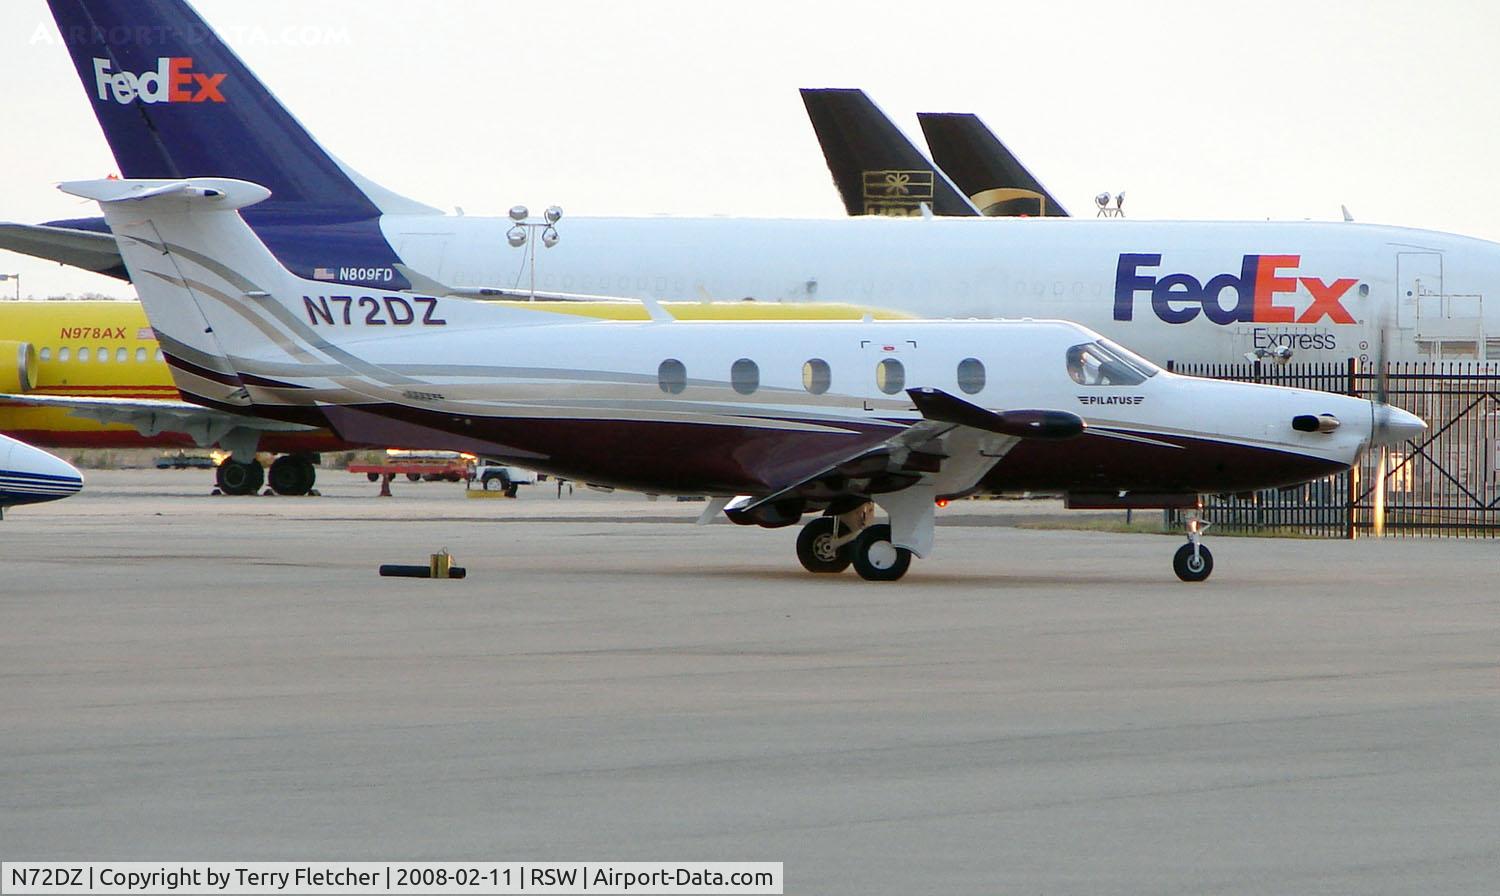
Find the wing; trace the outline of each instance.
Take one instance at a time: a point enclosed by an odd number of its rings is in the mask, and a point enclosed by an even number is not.
[[[1077,415],[1064,411],[1042,410],[990,411],[937,389],[908,389],[908,394],[924,418],[879,444],[832,463],[824,469],[761,496],[739,496],[723,508],[732,521],[749,524],[780,525],[797,520],[806,509],[832,506],[842,499],[862,500],[909,490],[925,497],[959,496],[974,491],[987,472],[1022,439],[1066,439],[1082,434],[1086,423]]]
[[[182,401],[155,399],[2,394],[0,400],[9,404],[67,409],[71,416],[107,424],[130,425],[144,436],[151,437],[167,432],[182,433],[191,437],[198,446],[205,447],[217,444],[234,430],[288,432],[313,431],[315,427],[223,412]]]
[[[102,232],[60,226],[23,224],[0,221],[0,248],[127,280],[127,275],[113,235],[107,230]]]

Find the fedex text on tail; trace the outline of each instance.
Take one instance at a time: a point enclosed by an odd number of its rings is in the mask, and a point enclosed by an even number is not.
[[[150,104],[169,102],[201,103],[206,102],[222,103],[226,101],[221,89],[227,73],[208,73],[193,71],[193,57],[158,57],[156,69],[140,73],[114,70],[112,61],[105,58],[93,57],[97,100],[102,101],[112,100],[121,104],[128,104],[136,100]]]

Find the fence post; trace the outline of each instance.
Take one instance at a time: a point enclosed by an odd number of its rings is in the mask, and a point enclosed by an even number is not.
[[[1362,458],[1358,458],[1351,467],[1348,476],[1348,486],[1346,498],[1346,538],[1351,541],[1357,538],[1356,513]],[[1356,359],[1352,356],[1347,359],[1346,372],[1346,392],[1352,396],[1356,395]]]

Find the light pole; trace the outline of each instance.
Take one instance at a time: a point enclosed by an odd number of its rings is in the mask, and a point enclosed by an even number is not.
[[[527,246],[529,254],[527,265],[530,271],[530,300],[535,301],[536,261],[536,231],[540,230],[540,241],[545,249],[556,245],[560,238],[555,226],[562,216],[562,209],[555,205],[547,208],[541,221],[528,220],[529,212],[525,205],[516,205],[510,209],[509,215],[514,223],[506,235],[509,245],[516,248]]]
[[[15,290],[15,300],[20,301],[20,282],[21,276],[18,272],[14,274],[0,274],[0,283],[9,280],[14,280],[16,285]]]

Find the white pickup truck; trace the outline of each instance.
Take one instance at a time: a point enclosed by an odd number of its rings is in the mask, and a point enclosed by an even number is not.
[[[500,490],[508,497],[516,497],[520,484],[535,484],[538,480],[538,474],[534,471],[488,459],[480,459],[474,464],[470,484],[476,484],[485,490]]]

